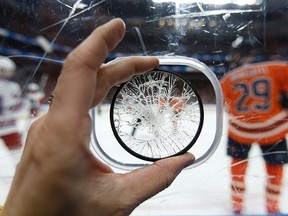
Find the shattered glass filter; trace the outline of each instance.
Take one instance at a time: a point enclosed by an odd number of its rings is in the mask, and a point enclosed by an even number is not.
[[[169,72],[156,70],[145,74],[136,76],[131,80],[120,86],[113,98],[110,110],[110,120],[113,132],[119,143],[129,152],[139,158],[150,161],[154,161],[163,158],[178,155],[183,153],[190,149],[198,137],[202,127],[204,114],[201,99],[190,83],[181,77]]]
[[[91,146],[97,155],[108,164],[115,168],[122,170],[133,170],[150,164],[158,159],[181,154],[187,151],[193,152],[196,159],[187,169],[194,168],[206,162],[215,152],[219,144],[223,130],[223,98],[220,84],[214,73],[204,64],[196,59],[180,56],[154,56],[159,59],[159,64],[158,68],[142,75],[133,77],[134,78],[119,86],[114,86],[108,94],[110,96],[106,98],[110,103],[103,103],[91,112],[93,120],[93,128]],[[181,68],[193,74],[193,76],[187,76],[183,73],[170,72],[167,68]],[[202,101],[213,100],[213,105],[204,106]],[[204,89],[202,87],[204,80],[206,82]],[[205,95],[208,89],[209,97]],[[199,79],[203,80],[199,83]]]

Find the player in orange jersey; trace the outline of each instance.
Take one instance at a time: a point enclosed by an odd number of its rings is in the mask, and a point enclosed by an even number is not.
[[[155,101],[155,103],[159,104],[160,108],[163,109],[168,109],[172,110],[172,121],[175,132],[176,130],[178,125],[177,124],[177,120],[179,115],[182,111],[184,106],[184,103],[181,97],[172,97],[169,99],[161,97],[160,99]],[[139,118],[138,117],[135,124],[136,126],[141,124],[141,119]],[[134,136],[136,132],[137,127],[134,127],[131,133],[132,136]]]
[[[170,104],[170,105],[173,109],[174,114],[176,114],[176,115],[180,113],[181,112],[182,112],[184,105],[183,100],[182,102],[181,98],[177,97],[175,97],[171,99]]]
[[[175,96],[169,99],[169,100],[164,98],[160,98],[159,101],[160,107],[164,109],[165,108],[169,107],[172,111],[173,113],[172,120],[173,126],[176,131],[177,127],[177,120],[180,113],[182,112],[184,105],[183,99],[180,97]]]
[[[161,108],[170,107],[173,111],[174,114],[178,114],[179,113],[183,110],[184,104],[182,100],[181,101],[181,97],[173,97],[169,100],[164,98],[160,98],[159,100],[159,104]]]
[[[265,62],[248,65],[234,69],[225,75],[221,81],[225,104],[229,118],[227,154],[232,157],[231,168],[231,184],[233,208],[234,213],[241,213],[243,209],[245,186],[245,174],[248,164],[248,155],[252,144],[258,143],[262,151],[266,166],[267,175],[268,175],[266,187],[266,209],[268,213],[279,213],[279,200],[283,175],[283,164],[288,163],[287,146],[285,136],[288,131],[288,81],[288,62],[274,61],[272,62]]]

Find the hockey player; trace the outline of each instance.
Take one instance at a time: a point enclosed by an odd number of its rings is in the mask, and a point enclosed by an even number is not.
[[[181,100],[181,97],[175,97],[177,96],[170,98],[170,100],[165,99],[167,98],[162,97],[158,100],[157,100],[154,102],[160,106],[158,107],[162,110],[160,111],[161,113],[163,109],[168,109],[171,111],[172,119],[171,118],[172,122],[174,131],[175,133],[177,129],[177,121],[178,117],[182,111],[184,107],[184,103],[182,98]],[[140,125],[142,120],[140,119],[142,118],[137,118],[135,123],[136,127],[133,128],[131,135],[134,136],[138,125]]]
[[[248,155],[252,144],[259,144],[262,151],[266,166],[267,175],[266,192],[266,209],[268,213],[279,213],[279,200],[283,175],[283,165],[288,162],[287,147],[285,136],[288,131],[288,112],[287,108],[288,78],[288,66],[287,62],[277,61],[272,62],[265,62],[247,65],[235,69],[226,74],[221,81],[225,103],[229,117],[228,130],[228,140],[227,151],[228,155],[232,157],[231,168],[231,187],[233,207],[234,213],[238,214],[242,213],[244,200],[245,186],[245,174],[248,164]]]
[[[162,109],[169,107],[173,112],[176,116],[177,115],[182,112],[184,105],[183,99],[180,97],[175,97],[177,96],[173,97],[169,100],[168,100],[164,98],[160,98],[159,100],[159,104]]]
[[[177,131],[178,124],[177,121],[180,114],[183,110],[184,106],[184,99],[179,96],[175,96],[168,100],[168,101],[164,98],[160,98],[159,103],[161,108],[163,109],[167,108],[171,109],[172,113],[173,113],[172,120],[173,128],[173,132],[176,133]]]
[[[30,111],[31,115],[35,117],[39,115],[39,111],[41,104],[43,104],[45,99],[45,95],[41,88],[40,88],[39,84],[38,84],[34,82],[30,82],[27,87],[26,98],[30,103]]]
[[[6,145],[10,149],[12,149],[21,147],[21,134],[18,129],[17,124],[17,117],[16,113],[21,107],[21,103],[20,96],[21,90],[19,84],[15,82],[10,80],[14,75],[16,68],[16,64],[10,59],[4,56],[0,56],[0,138],[3,139]]]

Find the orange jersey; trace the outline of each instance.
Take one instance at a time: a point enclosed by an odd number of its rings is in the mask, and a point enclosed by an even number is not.
[[[288,92],[288,66],[287,62],[275,61],[273,62],[265,62],[244,66],[231,71],[224,76],[221,81],[222,90],[223,90],[225,106],[229,116],[229,136],[234,140],[245,144],[249,144],[256,142],[262,145],[275,143],[280,140],[284,139],[286,134],[288,131],[288,111],[283,109],[280,102],[281,92]]]
[[[173,107],[172,108],[174,113],[179,113],[183,110],[184,104],[179,97],[172,97],[174,98],[170,99],[169,103],[165,100],[167,99],[161,98],[159,99],[159,103],[161,108],[163,108],[167,106]]]

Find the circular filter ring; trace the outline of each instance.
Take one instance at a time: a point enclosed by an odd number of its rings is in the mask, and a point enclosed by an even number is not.
[[[113,97],[110,109],[110,122],[114,136],[123,148],[132,155],[143,160],[150,161],[155,161],[164,158],[179,155],[188,151],[195,143],[202,129],[204,118],[203,104],[197,91],[192,87],[191,83],[181,76],[174,73],[156,69],[143,74],[134,76],[132,79],[124,83],[118,88]]]

